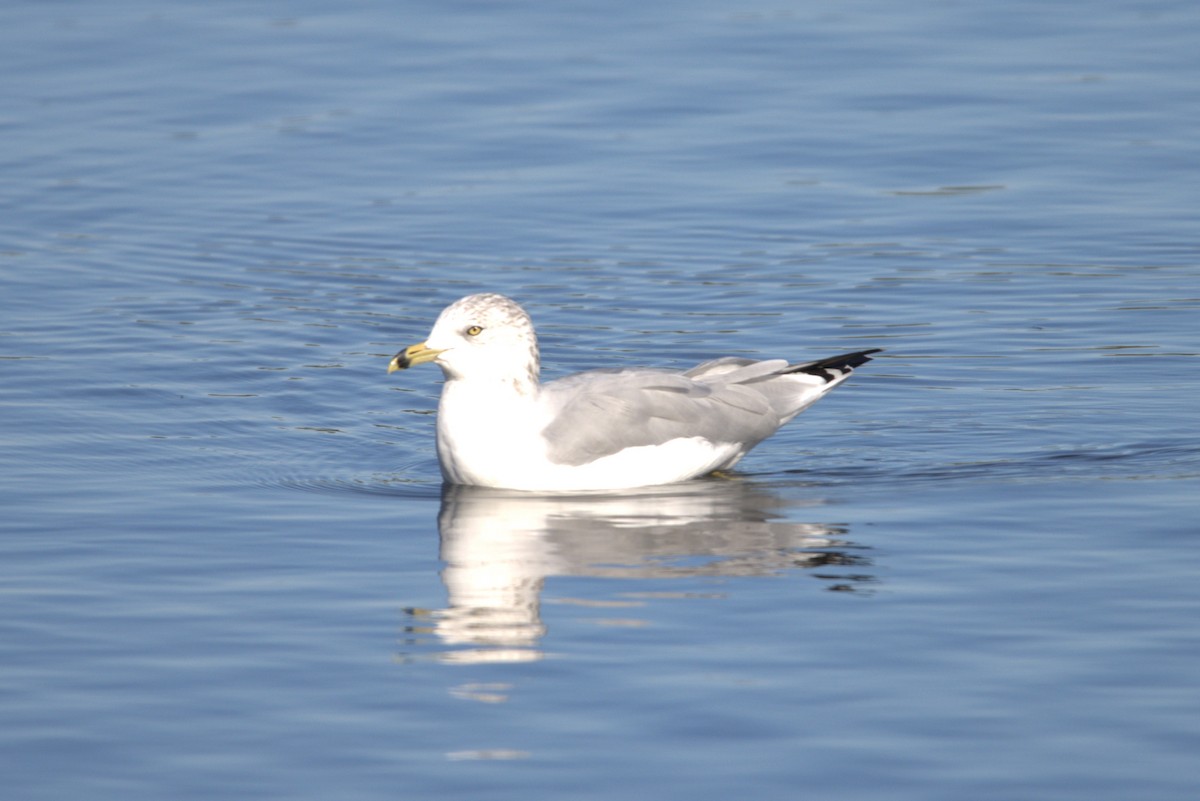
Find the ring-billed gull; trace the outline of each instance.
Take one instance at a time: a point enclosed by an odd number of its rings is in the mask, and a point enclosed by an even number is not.
[[[726,357],[708,361],[684,371],[639,367],[590,370],[541,384],[539,351],[531,318],[515,301],[496,293],[468,295],[445,308],[425,341],[402,350],[389,362],[388,373],[426,362],[438,364],[445,376],[437,417],[437,450],[444,479],[449,483],[534,491],[614,490],[678,482],[731,467],[751,449],[843,381],[880,349],[870,349],[805,363]]]

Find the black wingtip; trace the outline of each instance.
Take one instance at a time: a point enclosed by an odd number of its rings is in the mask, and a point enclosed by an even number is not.
[[[844,376],[854,369],[872,360],[871,355],[882,352],[883,348],[874,348],[843,354],[812,362],[792,366],[785,372],[792,373],[803,373],[817,376],[829,381],[833,381]]]

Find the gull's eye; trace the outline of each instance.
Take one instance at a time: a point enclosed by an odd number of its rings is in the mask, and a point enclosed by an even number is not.
[[[473,325],[466,329],[466,334],[473,337],[479,335],[483,330],[483,328],[477,325]]]

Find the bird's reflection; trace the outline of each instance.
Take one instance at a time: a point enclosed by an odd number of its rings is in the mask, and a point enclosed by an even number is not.
[[[771,575],[794,569],[809,569],[832,590],[855,590],[872,580],[860,570],[869,563],[841,525],[791,522],[784,516],[797,502],[782,500],[763,487],[744,481],[712,479],[614,494],[542,495],[474,487],[446,486],[438,519],[448,607],[441,610],[411,610],[410,634],[435,634],[446,661],[485,662],[533,660],[542,657],[539,643],[545,631],[540,612],[542,587],[547,576],[588,576],[639,579],[671,577]]]

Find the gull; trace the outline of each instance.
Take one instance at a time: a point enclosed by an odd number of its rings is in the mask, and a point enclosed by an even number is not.
[[[794,365],[782,359],[715,358],[683,371],[636,366],[595,369],[541,383],[539,349],[531,318],[517,302],[503,295],[482,292],[459,299],[441,312],[426,340],[398,352],[388,364],[388,374],[430,361],[440,367],[445,378],[438,406],[436,440],[442,476],[446,483],[530,491],[611,491],[679,482],[733,467],[746,453],[850,376],[878,347]]]

